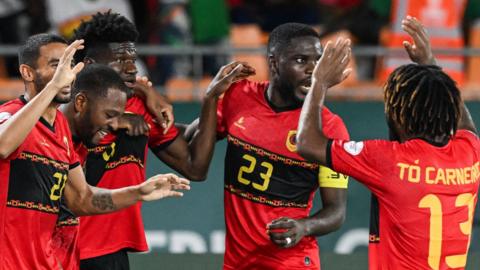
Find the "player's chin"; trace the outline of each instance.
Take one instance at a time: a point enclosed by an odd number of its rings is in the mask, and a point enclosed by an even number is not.
[[[68,92],[63,93],[61,92],[54,97],[53,101],[58,104],[65,104],[70,102],[71,100],[71,92],[68,91]]]
[[[295,93],[295,98],[298,102],[302,102],[302,104],[305,99],[307,94],[308,94],[308,90],[305,91],[304,89],[298,89]],[[303,88],[302,86],[301,88]]]

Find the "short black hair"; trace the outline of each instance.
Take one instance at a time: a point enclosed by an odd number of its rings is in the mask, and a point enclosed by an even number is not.
[[[26,41],[20,48],[18,53],[18,57],[19,65],[24,64],[28,65],[35,68],[37,64],[37,62],[40,52],[40,47],[53,43],[59,43],[68,44],[66,40],[61,37],[60,36],[48,33],[40,33],[42,34],[37,34],[29,37]]]
[[[114,13],[110,10],[106,12],[99,12],[92,16],[91,20],[83,21],[78,28],[74,30],[74,34],[71,40],[72,41],[79,39],[84,39],[84,49],[77,51],[74,57],[76,62],[82,62],[86,56],[95,57],[97,52],[107,47],[108,43],[119,42],[117,43],[128,42],[136,42],[138,38],[139,34],[134,24],[125,17],[118,13]]]
[[[267,49],[267,53],[270,54],[274,48],[280,51],[288,45],[289,45],[292,39],[300,37],[311,36],[320,39],[320,35],[310,26],[305,24],[297,23],[286,23],[277,27],[270,33],[268,43]]]
[[[118,73],[114,70],[108,66],[100,64],[94,63],[85,66],[81,72],[77,74],[77,76],[72,88],[72,96],[74,96],[81,92],[83,92],[89,97],[93,99],[97,97],[107,97],[109,88],[119,89],[121,92],[125,92],[128,95],[130,91]]]
[[[449,138],[455,134],[457,130],[459,120],[461,116],[461,96],[454,80],[453,80],[437,66],[431,65],[425,65],[409,64],[398,67],[391,73],[384,88],[385,110],[388,122],[402,128],[407,136],[431,140],[437,137]]]

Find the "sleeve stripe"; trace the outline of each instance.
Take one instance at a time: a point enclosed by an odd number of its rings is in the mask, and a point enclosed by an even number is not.
[[[327,167],[334,169],[333,168],[332,159],[331,155],[331,151],[333,140],[331,139],[329,139],[327,143],[326,153],[326,157]]]
[[[80,161],[79,163],[78,161],[74,163],[69,165],[69,170],[71,170],[75,168],[80,165]]]
[[[149,148],[153,151],[152,152],[156,153],[165,149],[172,143],[177,139],[177,137],[181,135],[179,131],[176,136],[175,136],[170,140],[163,143],[152,148]]]

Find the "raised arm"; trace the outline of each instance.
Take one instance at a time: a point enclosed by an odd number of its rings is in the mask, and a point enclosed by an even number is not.
[[[210,84],[203,101],[197,130],[191,130],[191,140],[187,142],[183,136],[178,136],[167,148],[154,152],[162,161],[186,177],[192,180],[203,181],[206,177],[216,141],[217,109],[217,104],[220,97],[234,82],[244,79],[251,75],[255,74],[255,70],[246,63],[234,62],[222,67]]]
[[[172,105],[168,102],[166,98],[156,91],[151,81],[149,81],[147,77],[137,77],[136,83],[125,83],[134,90],[135,94],[136,94],[144,100],[148,110],[154,116],[156,121],[161,125],[164,130],[164,133],[166,133],[174,123],[174,118],[173,109]]]
[[[325,47],[324,51],[313,72],[312,77],[312,86],[305,99],[300,116],[297,137],[297,148],[298,154],[310,161],[321,164],[325,166],[329,166],[327,159],[327,149],[328,139],[324,134],[322,130],[322,120],[321,113],[325,98],[328,88],[337,84],[344,80],[350,74],[351,70],[346,68],[349,61],[351,52],[350,44],[350,40],[339,38],[334,46],[330,40]]]
[[[188,180],[180,178],[173,174],[157,175],[138,185],[118,189],[110,190],[91,186],[87,184],[84,174],[80,165],[69,171],[68,180],[65,187],[64,194],[68,208],[70,209],[78,216],[101,214],[113,212],[132,205],[140,201],[150,201],[157,200],[168,197],[179,197],[183,196],[182,190],[189,190],[190,188]]]
[[[19,147],[33,128],[39,119],[52,102],[53,99],[62,88],[70,86],[77,74],[83,67],[83,63],[78,64],[72,68],[71,63],[76,50],[83,48],[83,40],[77,40],[67,47],[59,61],[56,71],[52,79],[39,94],[34,97],[20,110],[0,125],[0,158],[6,158]],[[21,65],[20,69],[30,68],[25,65]]]
[[[425,28],[415,17],[407,16],[402,22],[402,27],[412,38],[414,42],[413,44],[409,43],[408,41],[404,41],[403,44],[411,60],[416,63],[420,64],[433,65],[437,65],[437,62],[434,56],[432,51],[428,34]],[[462,116],[458,124],[458,131],[463,129],[468,130],[477,134],[477,130],[466,105],[462,102],[461,110]]]

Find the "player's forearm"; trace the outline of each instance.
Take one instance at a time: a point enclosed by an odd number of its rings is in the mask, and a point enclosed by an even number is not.
[[[58,92],[58,88],[49,82],[44,89],[37,95],[30,100],[24,107],[3,123],[0,127],[0,158],[7,158],[11,153],[17,149],[31,131],[42,115],[49,106],[55,96]]]
[[[317,213],[310,217],[303,219],[302,221],[305,227],[305,236],[319,236],[324,235],[330,233],[339,229],[344,222],[346,215],[346,203],[345,205],[333,206],[328,206],[321,209]]]
[[[297,137],[297,150],[299,154],[307,160],[316,162],[325,165],[326,163],[326,151],[328,139],[324,135],[322,129],[322,121],[321,110],[323,106],[327,88],[326,86],[319,83],[314,82],[312,86],[312,90],[308,93],[304,102],[300,116]]]
[[[217,109],[218,98],[205,98],[202,106],[201,113],[198,123],[198,127],[193,134],[189,143],[190,155],[191,155],[190,170],[195,173],[196,179],[191,180],[203,180],[206,178],[208,170],[213,154],[216,141]]]
[[[138,187],[134,186],[111,190],[90,186],[89,186],[87,192],[80,198],[74,202],[69,204],[69,208],[77,215],[80,216],[102,214],[110,213],[133,205],[141,200],[141,196]]]

